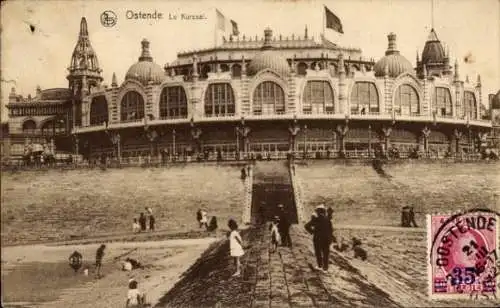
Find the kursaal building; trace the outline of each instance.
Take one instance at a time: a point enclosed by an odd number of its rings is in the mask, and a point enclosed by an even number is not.
[[[110,86],[104,85],[97,55],[90,42],[86,19],[82,17],[78,40],[70,61],[67,78],[69,84],[67,89],[38,89],[35,97],[24,98],[12,90],[9,96],[9,133],[11,157],[22,156],[27,147],[38,145],[54,150],[71,151],[89,159],[105,154],[123,159],[134,156],[187,156],[199,153],[219,153],[232,157],[264,156],[283,157],[290,151],[307,152],[309,156],[330,156],[397,151],[403,156],[414,151],[436,155],[477,152],[492,128],[492,121],[481,119],[481,77],[462,80],[458,62],[452,64],[435,31],[431,30],[421,56],[417,54],[416,68],[398,51],[396,33],[387,34],[388,46],[384,56],[377,61],[363,59],[360,49],[343,48],[322,37],[320,43],[308,36],[307,27],[303,36],[282,37],[265,28],[263,38],[231,37],[215,48],[179,53],[175,61],[162,67],[154,61],[149,40],[140,41],[137,63],[132,64],[121,84],[114,73]],[[499,114],[500,92],[490,96],[490,112]]]

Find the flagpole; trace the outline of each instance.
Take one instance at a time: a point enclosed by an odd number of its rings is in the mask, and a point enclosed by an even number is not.
[[[214,10],[215,15],[214,30],[214,48],[218,47],[217,46],[217,34],[218,24],[218,20],[217,9]]]
[[[325,19],[326,11],[326,7],[327,6],[323,5],[322,16],[322,35],[324,39],[325,36]]]

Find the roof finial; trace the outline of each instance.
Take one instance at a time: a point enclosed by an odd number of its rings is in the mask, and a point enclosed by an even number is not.
[[[398,54],[399,54],[399,51],[397,50],[396,41],[396,34],[395,34],[391,32],[391,33],[388,34],[388,48],[385,54],[385,55]]]
[[[79,35],[80,37],[84,36],[88,36],[88,32],[86,18],[84,17],[82,17],[80,25],[80,31]]]
[[[112,79],[112,81],[111,86],[113,87],[117,87],[118,83],[117,82],[117,78],[115,72],[113,72]]]
[[[147,61],[152,62],[153,60],[149,50],[149,46],[150,42],[146,39],[144,38],[141,43],[142,47],[142,52],[140,58],[139,56],[139,61]]]
[[[305,29],[305,35],[304,37],[307,41],[308,35],[308,29],[306,24]]]
[[[434,27],[434,0],[431,0],[431,28],[433,31]]]
[[[481,79],[480,74],[478,74],[477,79],[477,85],[480,86],[481,84]]]

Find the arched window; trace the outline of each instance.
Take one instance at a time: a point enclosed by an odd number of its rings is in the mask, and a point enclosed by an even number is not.
[[[444,117],[451,116],[452,114],[452,107],[451,94],[448,88],[438,87],[435,88],[435,89],[433,101],[433,110],[438,117]]]
[[[209,85],[205,93],[205,115],[210,117],[211,116],[229,116],[234,115],[235,111],[235,103],[233,91],[231,85],[228,83],[215,83]]]
[[[241,77],[241,74],[242,68],[240,64],[234,64],[232,67],[232,77]]]
[[[42,134],[47,135],[51,135],[59,133],[63,133],[65,130],[65,121],[62,119],[50,119],[43,123],[42,127],[41,128]]]
[[[36,125],[35,121],[31,120],[27,120],[23,123],[22,128],[22,130],[24,134],[34,134],[36,130]]]
[[[395,95],[394,106],[394,110],[395,114],[400,115],[418,115],[420,111],[419,105],[419,101],[417,91],[413,87],[409,85],[404,84],[399,86],[397,90]]]
[[[160,106],[159,104],[160,112],[160,118],[187,118],[187,100],[185,92],[183,87],[179,86],[172,86],[163,88],[160,99]]]
[[[143,119],[145,114],[144,105],[144,100],[141,94],[135,91],[128,91],[124,96],[121,101],[121,121],[135,121]]]
[[[303,112],[307,114],[308,113],[320,114],[327,113],[334,113],[334,99],[333,90],[329,82],[325,81],[308,81],[305,88],[303,98]]]
[[[464,109],[464,115],[470,119],[477,119],[477,106],[475,97],[474,93],[469,91],[465,91],[464,94],[464,101],[463,105]]]
[[[254,91],[253,96],[253,113],[257,115],[262,114],[266,114],[285,113],[285,102],[284,91],[279,85],[274,82],[270,81],[264,81],[258,85]]]
[[[298,75],[302,75],[302,76],[306,75],[307,68],[307,64],[303,62],[300,62],[297,67],[297,71]]]
[[[104,96],[93,97],[91,104],[90,111],[90,125],[102,125],[104,121],[105,122],[108,122],[108,107],[107,102]]]
[[[376,87],[374,83],[366,82],[356,82],[353,87],[351,94],[351,99],[350,103],[351,107],[351,114],[358,114],[379,113],[379,100],[378,93]]]

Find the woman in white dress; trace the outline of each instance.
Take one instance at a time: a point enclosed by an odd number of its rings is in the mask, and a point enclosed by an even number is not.
[[[244,255],[242,239],[238,231],[238,225],[233,219],[229,219],[228,226],[231,231],[229,235],[230,253],[231,257],[234,257],[235,262],[236,266],[236,272],[232,276],[240,276],[241,272],[241,266],[240,257]]]

